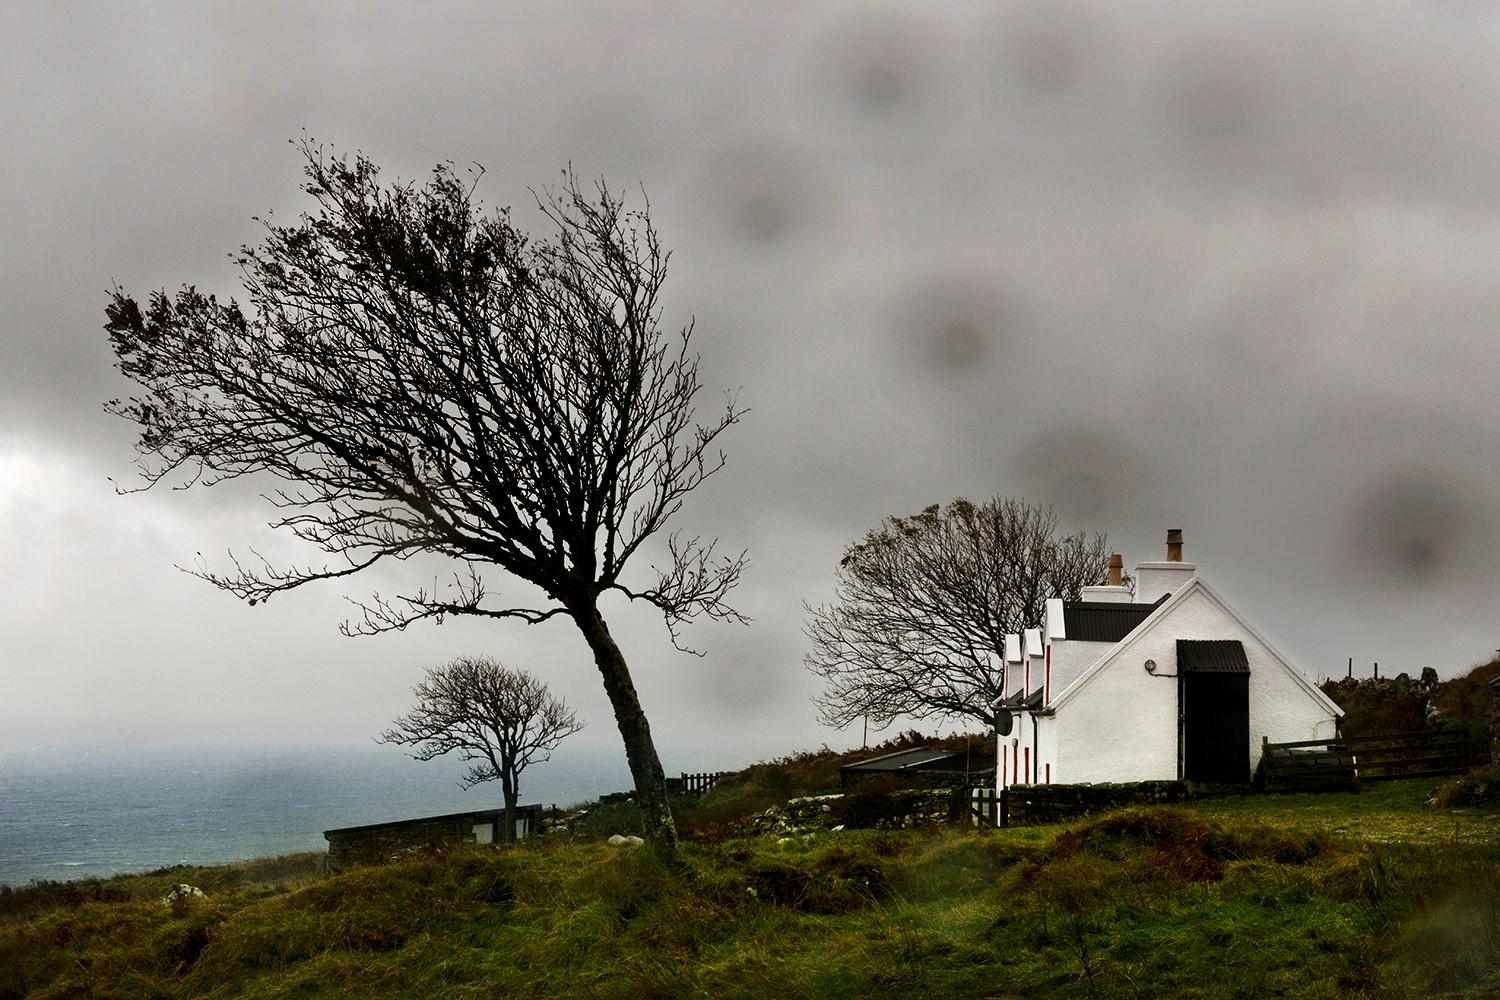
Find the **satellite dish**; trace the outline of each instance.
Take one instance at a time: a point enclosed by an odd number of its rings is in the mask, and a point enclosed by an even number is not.
[[[1014,721],[1012,713],[1006,708],[1001,707],[996,710],[994,722],[997,733],[1002,737],[1010,734],[1012,730]]]

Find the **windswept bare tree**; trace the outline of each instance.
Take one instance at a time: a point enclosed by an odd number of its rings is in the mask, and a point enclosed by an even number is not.
[[[412,747],[411,756],[424,761],[455,752],[472,765],[461,780],[464,787],[499,779],[505,804],[505,840],[514,839],[520,776],[531,763],[545,761],[562,740],[584,728],[572,710],[550,692],[545,683],[524,670],[508,668],[487,657],[459,657],[442,666],[427,669],[423,680],[412,689],[417,704],[379,737],[380,742]]]
[[[805,605],[812,648],[805,662],[827,685],[817,701],[822,722],[840,728],[864,717],[880,728],[899,718],[973,718],[988,727],[992,716],[991,702],[1003,693],[1003,637],[1040,624],[1047,598],[1079,599],[1082,587],[1103,582],[1107,574],[1108,552],[1105,535],[1059,534],[1057,517],[1050,507],[997,496],[977,505],[961,498],[908,517],[892,517],[845,550],[836,577],[834,602],[824,606]]]
[[[198,563],[197,575],[253,604],[314,581],[349,576],[376,564],[432,553],[458,562],[451,585],[364,600],[344,631],[367,635],[456,614],[539,623],[560,616],[572,619],[591,649],[621,731],[647,831],[670,848],[676,843],[662,768],[624,657],[600,612],[600,598],[611,590],[656,606],[676,642],[681,625],[697,616],[743,621],[725,599],[746,565],[744,556],[715,556],[714,544],[668,536],[665,565],[644,583],[626,582],[625,567],[679,511],[687,495],[724,464],[715,442],[742,414],[731,396],[706,425],[695,422],[699,360],[690,350],[691,326],[670,335],[660,324],[667,260],[646,208],[631,211],[601,181],[586,190],[569,171],[560,187],[536,199],[556,233],[534,240],[514,227],[507,211],[486,210],[473,197],[474,186],[441,164],[425,184],[385,184],[368,158],[334,155],[304,140],[305,186],[315,206],[290,226],[264,222],[264,239],[236,255],[249,308],[184,287],[172,297],[157,291],[143,305],[117,287],[106,320],[120,370],[146,391],[107,408],[140,424],[138,463],[147,488],[167,480],[186,487],[255,475],[272,481],[266,497],[279,513],[272,523],[322,551],[328,564],[274,566],[258,556],[218,572]],[[495,601],[484,569],[498,569],[535,587],[535,597]]]

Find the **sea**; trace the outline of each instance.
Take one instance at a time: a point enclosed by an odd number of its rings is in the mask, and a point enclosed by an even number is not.
[[[353,743],[327,746],[121,749],[0,750],[0,885],[21,886],[35,880],[68,880],[153,870],[177,864],[202,865],[326,849],[325,829],[499,807],[504,803],[495,782],[464,789],[458,783],[465,766],[456,759],[414,760],[388,745]],[[522,774],[521,802],[568,806],[632,787],[621,747],[563,744],[549,761],[536,763]],[[659,750],[667,773],[736,769],[759,759],[750,748],[662,746]]]

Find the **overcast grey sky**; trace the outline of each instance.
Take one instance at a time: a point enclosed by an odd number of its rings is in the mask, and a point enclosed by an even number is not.
[[[31,743],[308,742],[369,737],[402,709],[420,668],[462,653],[487,653],[541,673],[591,721],[590,740],[617,739],[585,645],[569,627],[460,622],[372,639],[340,638],[345,596],[400,583],[396,575],[327,583],[251,609],[172,568],[252,543],[289,556],[250,497],[202,491],[115,496],[108,478],[131,476],[131,427],[101,412],[102,400],[125,392],[100,325],[111,281],[137,292],[189,282],[226,295],[236,291],[226,253],[258,234],[251,215],[299,211],[297,135],[367,152],[392,176],[421,177],[437,160],[484,164],[483,198],[520,208],[564,166],[645,188],[675,265],[667,290],[671,323],[694,317],[709,389],[738,388],[752,413],[725,441],[731,464],[690,502],[681,524],[752,552],[739,603],[755,623],[694,629],[704,660],[675,653],[647,609],[610,609],[661,744],[742,746],[747,756],[859,739],[815,725],[799,606],[827,598],[841,548],[881,519],[959,495],[1017,494],[1056,505],[1070,527],[1107,531],[1128,562],[1160,557],[1166,527],[1185,529],[1188,559],[1310,675],[1338,672],[1349,655],[1364,669],[1460,671],[1500,647],[1500,446],[1495,328],[1500,278],[1500,12],[1481,1],[1214,4],[1194,3],[780,4],[4,4],[0,46],[0,274],[0,749]]]

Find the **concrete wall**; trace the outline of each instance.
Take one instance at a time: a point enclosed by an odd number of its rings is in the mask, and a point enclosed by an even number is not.
[[[1145,633],[1132,640],[1081,687],[1058,706],[1053,782],[1121,782],[1178,778],[1178,703],[1176,645],[1177,639],[1237,639],[1243,643],[1249,667],[1249,745],[1245,748],[1252,771],[1258,762],[1263,736],[1274,742],[1332,737],[1335,715],[1206,589],[1199,587],[1186,594]],[[1145,660],[1154,659],[1158,667],[1154,676],[1143,668]],[[1058,666],[1054,650],[1054,684]]]

